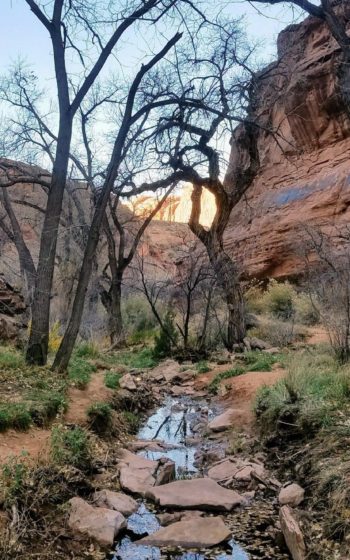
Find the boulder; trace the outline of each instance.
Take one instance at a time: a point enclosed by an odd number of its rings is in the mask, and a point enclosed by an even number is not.
[[[168,546],[188,548],[205,548],[215,546],[230,539],[231,533],[224,523],[222,517],[209,517],[205,518],[200,518],[188,519],[174,523],[167,527],[162,528],[158,531],[138,541],[137,543],[152,546]]]
[[[210,422],[208,426],[209,430],[213,432],[217,432],[224,431],[230,428],[232,424],[232,418],[234,414],[234,409],[230,408],[223,413],[216,417]]]
[[[305,560],[306,556],[306,549],[303,534],[298,523],[298,522],[293,513],[293,510],[289,506],[285,505],[280,509],[279,516],[282,531],[288,548],[293,559],[294,560]]]
[[[147,375],[150,379],[158,382],[163,381],[170,378],[174,375],[178,374],[180,370],[180,365],[175,361],[170,359],[163,362],[158,366],[149,371]]]
[[[298,506],[304,499],[305,492],[303,488],[297,484],[293,483],[288,485],[281,489],[278,498],[280,505],[288,505],[292,507]]]
[[[166,508],[195,509],[207,511],[231,511],[234,507],[247,504],[245,498],[233,490],[228,490],[223,488],[213,480],[209,478],[200,478],[188,480],[180,480],[161,486],[149,488],[145,496],[162,506]]]
[[[120,451],[120,458],[118,464],[120,480],[120,484],[123,490],[134,494],[138,494],[142,496],[146,494],[148,487],[152,487],[156,481],[155,474],[158,467],[158,461],[154,461],[135,454],[125,449]]]
[[[109,490],[103,490],[101,491],[95,492],[93,500],[96,506],[114,510],[119,512],[123,515],[127,517],[129,516],[138,510],[139,504],[131,497],[121,492],[116,492]]]
[[[167,526],[173,523],[177,522],[181,520],[198,518],[203,516],[204,512],[199,511],[195,510],[190,510],[188,511],[180,511],[172,513],[167,513],[157,514],[157,518],[159,522],[162,526]]]
[[[270,348],[270,345],[266,342],[256,337],[250,337],[249,339],[250,345],[252,350],[266,350]]]
[[[120,379],[119,384],[120,388],[129,390],[130,391],[135,391],[137,390],[137,386],[134,380],[130,374],[128,373],[127,373]]]
[[[119,512],[104,508],[93,507],[80,498],[76,497],[70,500],[70,514],[68,524],[72,531],[86,535],[95,540],[100,544],[104,546],[112,546],[120,530],[126,527],[126,521],[123,515]]]

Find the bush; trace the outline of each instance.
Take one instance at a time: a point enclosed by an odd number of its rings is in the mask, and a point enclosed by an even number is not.
[[[276,318],[265,318],[259,322],[259,326],[250,330],[250,335],[261,339],[276,347],[285,347],[295,342],[304,340],[307,334],[305,329],[291,321],[283,321]]]
[[[88,470],[91,466],[91,451],[90,440],[87,432],[83,429],[79,427],[74,427],[70,429],[64,426],[55,426],[52,431],[51,436],[51,455],[54,462],[59,465],[70,465],[83,470]]]
[[[18,369],[24,366],[25,364],[23,355],[15,349],[10,347],[0,347],[0,368],[9,369]]]
[[[59,412],[65,412],[67,409],[67,402],[63,392],[57,391],[44,390],[42,391],[38,391],[28,394],[28,398],[30,399],[29,411],[34,423],[39,426],[46,426],[50,420],[54,419]]]
[[[134,413],[130,411],[122,411],[123,416],[126,421],[128,425],[129,431],[134,434],[136,434],[139,428],[140,424],[140,418]]]
[[[201,361],[196,364],[196,369],[199,374],[201,374],[209,372],[211,369],[206,361]]]
[[[231,369],[221,373],[215,376],[210,383],[208,387],[208,391],[212,394],[217,395],[222,380],[227,379],[241,375],[245,373],[246,369],[242,367],[237,367],[232,369]]]
[[[0,403],[0,432],[4,431],[11,428],[18,430],[24,431],[28,429],[32,422],[32,418],[30,413],[25,403]]]
[[[278,361],[278,356],[274,355],[268,353],[256,351],[252,351],[244,354],[243,359],[247,365],[247,369],[252,372],[257,371],[271,371],[271,366]]]
[[[318,311],[312,303],[311,299],[309,295],[305,293],[300,293],[295,296],[294,301],[294,306],[296,314],[296,321],[304,325],[311,326],[318,324],[320,320],[320,315]]]
[[[84,359],[80,357],[74,356],[70,362],[68,369],[68,378],[74,385],[80,389],[84,389],[89,382],[91,378],[91,374],[96,371],[96,367]]]
[[[143,296],[133,295],[126,300],[123,305],[122,310],[125,328],[129,334],[129,339],[130,343],[138,343],[154,337],[156,327],[157,323],[148,303]]]
[[[164,318],[164,329],[161,330],[158,336],[156,336],[154,350],[154,356],[159,359],[165,358],[171,356],[178,338],[178,333],[174,324],[174,316],[172,312],[168,311]]]
[[[74,350],[74,356],[80,358],[96,358],[99,356],[99,352],[98,347],[95,343],[91,342],[84,342],[79,344],[78,344]]]
[[[99,434],[105,434],[111,431],[112,425],[112,419],[113,411],[111,407],[108,403],[102,402],[96,402],[89,407],[87,411],[87,415],[89,420],[90,426],[92,430]]]
[[[60,333],[61,328],[60,324],[57,320],[51,327],[49,332],[48,351],[51,353],[56,353],[58,350],[62,340],[62,337]]]
[[[119,388],[119,382],[122,376],[122,374],[113,372],[112,371],[108,371],[105,375],[104,379],[106,387],[115,390]]]
[[[349,370],[339,367],[330,355],[311,352],[300,352],[292,357],[289,362],[287,376],[271,387],[265,387],[260,390],[257,396],[255,410],[265,429],[279,429],[281,421],[283,426],[283,418],[288,417],[290,421],[284,426],[292,426],[295,430],[308,436],[312,433],[335,422],[339,409],[343,408],[350,400],[350,379]]]
[[[294,300],[296,292],[292,285],[288,282],[279,283],[275,280],[271,280],[267,289],[263,297],[263,301],[268,311],[276,317],[284,320],[288,320],[293,316],[294,312],[293,300]]]

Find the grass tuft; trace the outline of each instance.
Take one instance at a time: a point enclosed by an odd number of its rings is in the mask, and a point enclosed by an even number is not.
[[[80,357],[74,356],[70,362],[68,369],[68,377],[71,383],[80,389],[84,389],[89,382],[91,378],[91,374],[96,371],[96,367],[84,359]]]
[[[218,392],[220,385],[221,381],[241,375],[245,373],[246,369],[242,367],[237,367],[232,369],[231,369],[218,374],[213,378],[208,387],[208,391],[212,394],[216,395]]]
[[[104,378],[105,386],[108,388],[115,390],[119,388],[119,383],[122,376],[122,374],[111,371],[107,371]]]
[[[64,426],[56,426],[52,429],[51,438],[51,456],[53,461],[58,465],[70,465],[81,470],[90,470],[92,457],[90,441],[88,433],[83,428],[75,426],[71,429]]]
[[[105,434],[111,431],[112,425],[112,420],[113,412],[112,408],[108,403],[104,402],[95,402],[88,408],[87,413],[91,429],[98,434]]]

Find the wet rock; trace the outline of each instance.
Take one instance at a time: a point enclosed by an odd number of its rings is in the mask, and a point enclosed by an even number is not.
[[[68,524],[71,530],[78,533],[84,534],[93,539],[103,546],[111,546],[121,529],[126,528],[126,521],[123,515],[119,512],[104,508],[93,507],[80,498],[76,497],[69,501],[71,509]]]
[[[199,511],[195,510],[191,510],[187,511],[183,511],[172,513],[165,513],[157,515],[159,522],[162,526],[167,526],[173,523],[177,522],[181,520],[199,518],[203,516],[204,512]]]
[[[128,373],[127,373],[120,379],[119,384],[122,389],[126,389],[130,391],[135,391],[137,390],[137,386],[134,380],[130,374]]]
[[[131,442],[130,446],[129,446],[131,450],[136,452],[144,450],[152,452],[161,452],[165,450],[175,449],[183,447],[181,444],[169,443],[164,442],[159,440],[138,440]]]
[[[209,423],[208,427],[210,431],[217,432],[224,431],[230,428],[232,424],[232,418],[234,414],[234,409],[230,408],[229,408],[222,414],[216,417]]]
[[[125,516],[129,516],[138,510],[139,504],[131,497],[127,495],[120,492],[116,492],[108,490],[103,490],[95,493],[93,499],[96,506],[114,510],[119,512]]]
[[[280,505],[288,505],[292,507],[298,506],[304,499],[305,492],[303,488],[297,484],[293,483],[288,485],[281,489],[278,498]]]
[[[159,465],[156,472],[156,477],[155,486],[159,486],[170,482],[174,480],[176,475],[176,469],[175,462],[169,459],[165,458],[161,458],[159,461]]]
[[[188,519],[174,523],[167,527],[165,527],[139,541],[140,544],[145,544],[153,546],[170,546],[188,548],[203,548],[215,546],[230,539],[231,533],[224,523],[222,517],[210,517],[206,518],[200,518]]]
[[[146,496],[163,507],[168,507],[188,509],[197,509],[207,511],[230,511],[237,506],[246,504],[246,499],[234,491],[225,489],[210,478],[199,478],[190,480],[179,480],[162,486],[151,488],[147,491]]]
[[[306,557],[306,549],[303,535],[297,520],[293,513],[293,511],[287,504],[280,509],[279,517],[282,531],[288,548],[292,556],[293,560],[304,560]]]

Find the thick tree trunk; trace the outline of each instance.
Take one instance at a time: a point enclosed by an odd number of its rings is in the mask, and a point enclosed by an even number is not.
[[[222,288],[224,292],[224,296],[228,307],[228,314],[227,337],[225,342],[228,350],[232,351],[234,344],[241,344],[246,335],[245,312],[244,300],[238,272],[237,268],[235,264],[225,251],[221,243],[209,243],[207,247],[209,258],[214,270],[218,283]]]
[[[57,144],[55,163],[53,169],[52,178],[41,236],[41,241],[32,309],[32,320],[31,329],[26,356],[27,364],[45,365],[47,360],[49,332],[50,305],[58,234],[67,174],[72,128],[71,118],[69,116],[61,120]]]
[[[109,336],[110,336],[111,345],[115,347],[119,345],[123,345],[125,341],[125,336],[121,308],[122,294],[121,289],[122,285],[122,281],[118,279],[116,282],[113,282],[108,292],[104,290],[101,294],[101,300],[106,310],[108,317]]]

